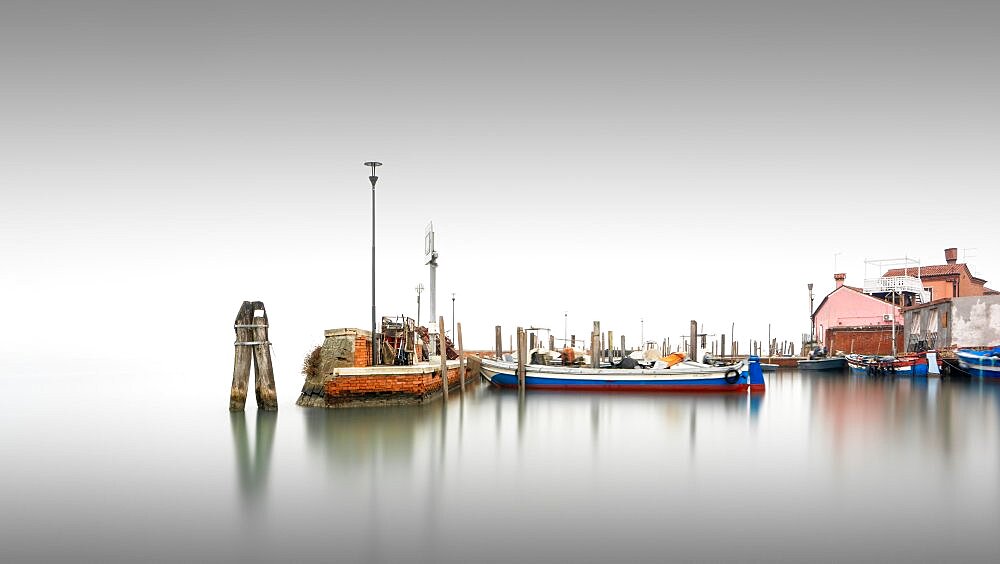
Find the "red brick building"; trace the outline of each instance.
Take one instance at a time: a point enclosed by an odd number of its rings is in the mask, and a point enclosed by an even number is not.
[[[986,280],[973,276],[966,263],[957,263],[957,248],[949,248],[944,250],[946,264],[920,267],[918,270],[897,268],[886,271],[883,277],[901,276],[905,274],[918,277],[923,284],[925,290],[930,292],[930,301],[947,298],[992,295],[1000,293],[985,286]]]

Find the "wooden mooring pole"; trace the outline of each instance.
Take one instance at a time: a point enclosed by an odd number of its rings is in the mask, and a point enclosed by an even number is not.
[[[696,320],[691,320],[690,325],[690,355],[691,360],[698,362],[697,355],[697,350],[698,348],[697,343],[698,333],[697,324]]]
[[[446,337],[443,329],[444,325],[443,316],[439,316],[439,343],[440,361],[443,395],[445,400],[448,400],[449,391],[449,387],[447,369],[447,358]]]
[[[517,339],[518,343],[517,348],[517,371],[518,387],[519,393],[523,393],[525,389],[526,369],[525,365],[526,361],[527,349],[526,351],[527,341],[526,336],[522,327],[517,327]]]
[[[270,343],[268,339],[268,323],[264,304],[259,301],[244,301],[237,315],[234,325],[236,336],[233,378],[231,388],[230,411],[244,411],[250,370],[252,361],[255,369],[255,393],[258,409],[268,411],[276,411],[278,406],[270,352]]]
[[[457,342],[460,365],[459,366],[459,374],[461,385],[461,390],[464,396],[466,373],[466,368],[462,334],[462,326],[459,321],[457,324]]]
[[[601,347],[601,336],[600,321],[593,321],[593,330],[591,336],[591,346],[592,352],[591,357],[591,362],[592,368],[598,368],[600,365],[600,359],[602,354]]]
[[[494,327],[496,332],[495,337],[495,352],[497,361],[502,359],[502,335],[501,326],[498,325]]]

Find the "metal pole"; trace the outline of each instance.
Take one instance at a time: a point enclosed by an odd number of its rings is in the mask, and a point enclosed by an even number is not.
[[[417,287],[415,288],[417,293],[417,308],[418,308],[416,325],[420,327],[420,314],[421,304],[420,297],[422,292],[424,288],[422,283],[418,283]]]
[[[372,275],[372,302],[371,325],[371,331],[372,347],[371,345],[372,360],[371,365],[376,366],[376,287],[375,283],[376,279],[376,271],[375,267],[376,253],[375,237],[376,217],[375,195],[376,195],[374,179],[372,182]]]
[[[371,326],[371,366],[376,365],[377,358],[376,353],[377,346],[376,331],[376,271],[375,267],[376,251],[376,241],[375,237],[376,219],[376,210],[375,189],[378,178],[375,173],[375,168],[383,164],[375,161],[364,162],[364,166],[371,166],[371,174],[369,178],[372,189],[372,260],[371,264],[372,270],[372,303]]]
[[[815,343],[815,323],[813,313],[813,283],[808,283],[809,296],[810,302],[810,343]]]
[[[453,339],[456,338],[455,333],[455,293],[453,293],[452,296],[452,335]]]

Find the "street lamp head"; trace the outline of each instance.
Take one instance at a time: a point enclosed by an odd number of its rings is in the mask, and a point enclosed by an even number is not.
[[[382,162],[372,161],[362,163],[366,166],[371,167],[371,174],[369,177],[373,191],[375,187],[378,178],[375,174],[375,170],[377,166],[382,166]]]

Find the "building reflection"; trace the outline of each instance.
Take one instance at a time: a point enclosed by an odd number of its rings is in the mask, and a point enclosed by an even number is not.
[[[945,465],[952,465],[955,455],[968,448],[981,431],[970,427],[968,422],[997,418],[1000,401],[1000,386],[983,386],[981,382],[956,379],[924,378],[872,378],[865,375],[845,375],[810,378],[812,402],[822,427],[827,429],[835,452],[844,453],[871,445],[899,445],[915,442],[921,449],[936,449]],[[976,417],[971,417],[976,411],[988,411]]]
[[[391,467],[407,467],[412,463],[417,435],[422,429],[443,418],[440,403],[423,406],[404,406],[384,408],[363,407],[359,408],[315,409],[304,409],[307,437],[311,451],[323,454],[332,474],[343,473],[356,473],[359,468],[367,468],[379,461]]]

